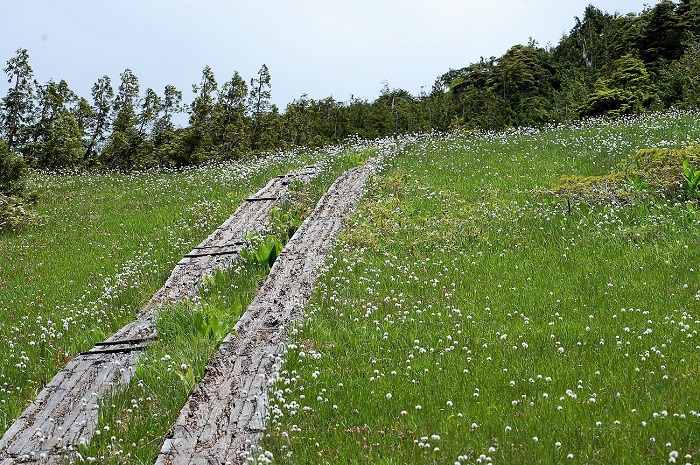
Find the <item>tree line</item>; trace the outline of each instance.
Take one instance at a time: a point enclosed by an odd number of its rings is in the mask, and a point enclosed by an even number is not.
[[[141,90],[137,76],[128,68],[114,84],[107,75],[96,80],[89,99],[75,94],[64,81],[39,84],[34,78],[27,51],[20,48],[4,69],[10,88],[0,104],[0,159],[17,156],[28,166],[41,169],[86,168],[129,170],[155,166],[184,166],[211,160],[242,159],[263,151],[303,146],[317,146],[338,142],[352,135],[371,138],[429,130],[446,131],[453,128],[488,129],[561,122],[594,115],[619,115],[672,107],[697,107],[700,103],[700,0],[663,0],[640,13],[610,14],[590,5],[556,46],[541,47],[536,41],[513,46],[500,57],[484,58],[461,69],[452,69],[438,77],[430,92],[415,96],[402,89],[383,88],[379,97],[372,102],[354,98],[342,103],[331,97],[317,100],[304,95],[286,105],[283,111],[271,103],[271,76],[265,64],[249,82],[236,72],[229,80],[219,84],[211,67],[205,67],[199,82],[193,86],[194,96],[190,103],[183,103],[183,92],[168,84],[161,93],[151,89]],[[175,126],[173,117],[185,113],[189,118],[186,127]]]

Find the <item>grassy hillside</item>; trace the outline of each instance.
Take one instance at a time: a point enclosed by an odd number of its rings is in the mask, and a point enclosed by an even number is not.
[[[179,257],[211,232],[248,195],[274,175],[319,160],[331,174],[361,156],[383,151],[386,160],[325,268],[306,320],[291,331],[286,363],[271,396],[271,414],[264,442],[251,461],[286,463],[626,463],[693,462],[700,451],[700,347],[697,331],[700,327],[700,206],[658,193],[632,177],[622,183],[628,197],[586,203],[550,194],[563,176],[603,176],[647,146],[680,148],[700,142],[700,114],[666,113],[613,121],[599,120],[543,130],[416,136],[306,155],[291,154],[243,165],[219,165],[197,170],[120,175],[40,176],[33,183],[45,193],[40,202],[44,225],[0,238],[0,432],[4,431],[46,381],[76,352],[86,349],[124,324],[163,282]],[[149,463],[169,423],[161,415],[176,415],[181,401],[161,384],[191,386],[190,368],[200,374],[212,343],[193,342],[187,312],[178,307],[159,323],[159,331],[174,338],[150,347],[133,387],[108,402],[100,420],[101,436],[81,452],[103,463]],[[202,299],[217,306],[232,286],[230,277],[212,281]],[[145,424],[137,431],[126,419]],[[244,285],[255,287],[255,276]]]
[[[278,154],[254,161],[214,165],[204,168],[170,172],[156,171],[125,175],[117,174],[37,175],[31,181],[31,188],[41,192],[37,208],[42,219],[40,226],[0,235],[0,354],[0,435],[4,432],[43,386],[74,354],[88,349],[126,324],[164,282],[177,262],[227,218],[246,197],[266,184],[270,178],[311,163],[332,164],[342,148],[323,152]]]
[[[285,364],[275,391],[267,437],[257,457],[262,461],[274,456],[276,463],[629,463],[694,462],[700,451],[700,340],[700,208],[652,194],[625,203],[573,204],[543,193],[565,175],[602,175],[644,147],[681,147],[700,138],[697,114],[656,116],[615,122],[598,121],[560,129],[420,139],[393,161],[377,179],[331,259],[305,322],[293,331]]]

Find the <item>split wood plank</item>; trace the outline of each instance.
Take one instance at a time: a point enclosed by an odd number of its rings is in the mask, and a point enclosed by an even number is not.
[[[134,374],[140,350],[146,345],[130,345],[129,341],[147,342],[156,338],[155,320],[158,310],[165,304],[190,299],[195,296],[200,283],[216,270],[228,267],[235,258],[236,253],[216,254],[202,254],[201,250],[218,249],[240,250],[249,233],[263,231],[275,202],[243,202],[236,212],[177,264],[164,285],[139,312],[136,319],[90,350],[76,356],[47,384],[34,401],[15,421],[0,440],[0,465],[23,463],[52,463],[76,449],[78,445],[90,440],[97,422],[98,402],[119,385],[126,385]],[[317,167],[306,167],[282,177],[275,177],[253,196],[283,198],[288,195],[287,177],[308,181],[316,175]],[[123,348],[111,347],[125,343]]]
[[[318,271],[341,229],[344,220],[355,208],[359,200],[364,184],[379,161],[375,159],[365,166],[354,168],[341,175],[322,198],[314,211],[294,235],[274,264],[266,281],[232,331],[223,341],[218,352],[209,362],[204,377],[191,395],[165,441],[155,465],[236,464],[243,463],[252,446],[257,444],[263,433],[268,402],[267,391],[282,363],[287,328],[300,319],[316,283]]]

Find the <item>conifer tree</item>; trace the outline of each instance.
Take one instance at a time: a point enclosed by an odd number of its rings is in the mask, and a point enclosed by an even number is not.
[[[189,128],[187,129],[184,144],[183,158],[177,163],[185,165],[202,161],[211,158],[215,152],[213,141],[213,121],[218,85],[213,72],[209,66],[204,67],[200,84],[192,86],[193,92],[197,94],[190,108]]]
[[[165,86],[161,109],[162,114],[157,123],[157,128],[158,126],[163,130],[168,129],[173,130],[174,126],[172,122],[172,117],[177,113],[179,113],[183,110],[182,105],[182,92],[178,90],[175,86],[169,84]]]
[[[676,10],[676,4],[670,0],[662,0],[643,16],[643,32],[640,37],[639,46],[643,60],[646,64],[654,66],[663,64],[668,61],[677,60],[683,53],[684,26]]]
[[[77,96],[68,87],[65,81],[58,83],[50,81],[45,85],[39,87],[39,99],[33,125],[29,128],[30,138],[23,151],[25,159],[37,167],[53,169],[67,167],[73,167],[82,161],[83,148],[82,143],[82,133],[75,118],[71,105],[77,102]]]
[[[674,89],[673,99],[668,103],[679,102],[681,107],[688,108],[695,108],[700,107],[700,43],[694,42],[689,45],[681,58],[670,66],[667,79],[671,81],[671,85]]]
[[[224,84],[218,95],[218,103],[216,109],[216,140],[218,158],[240,158],[249,152],[249,124],[246,116],[248,88],[245,81],[238,72],[235,72],[233,78]]]
[[[6,196],[22,197],[25,187],[25,179],[28,173],[28,168],[22,157],[11,153],[3,139],[0,139],[0,197]]]
[[[88,100],[83,97],[79,97],[77,102],[73,108],[72,112],[77,123],[83,138],[87,137],[90,122],[94,116],[94,111]]]
[[[250,87],[249,106],[252,118],[252,123],[250,145],[252,152],[264,147],[266,133],[269,127],[268,120],[268,116],[271,111],[271,105],[270,101],[271,97],[271,78],[267,66],[263,64],[256,78],[251,79]]]
[[[93,101],[92,113],[88,123],[86,132],[87,138],[86,148],[84,154],[84,159],[87,163],[96,159],[98,148],[103,144],[106,139],[106,134],[111,125],[111,113],[113,106],[114,93],[109,76],[105,75],[97,80],[91,89]]]
[[[177,164],[177,160],[181,158],[181,147],[175,131],[175,127],[172,121],[172,117],[183,110],[181,102],[183,93],[172,85],[166,85],[160,107],[158,116],[154,124],[152,134],[153,147],[154,153],[153,157],[159,164]]]
[[[34,108],[34,102],[36,83],[33,76],[33,71],[29,63],[29,56],[26,49],[18,49],[15,56],[8,61],[4,71],[7,75],[10,86],[7,94],[2,100],[0,107],[0,129],[2,136],[6,139],[8,149],[13,152],[22,147],[26,138],[26,129],[30,123]]]
[[[138,120],[136,110],[139,100],[139,86],[138,79],[129,68],[120,75],[121,80],[117,95],[114,100],[112,130],[107,147],[103,151],[101,155],[102,162],[109,167],[125,170],[133,169],[136,163],[135,156],[136,152],[143,140],[136,127]]]
[[[652,99],[648,94],[648,79],[649,75],[643,62],[629,53],[614,62],[610,78],[597,80],[595,91],[589,96],[585,106],[581,110],[582,116],[590,116],[606,114],[613,116],[632,113],[641,111],[652,103]]]

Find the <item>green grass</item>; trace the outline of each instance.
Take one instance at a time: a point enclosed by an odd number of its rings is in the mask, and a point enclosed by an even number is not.
[[[631,463],[696,463],[700,448],[700,278],[700,207],[674,198],[641,197],[627,204],[569,205],[545,193],[565,175],[603,175],[645,147],[681,147],[700,140],[700,115],[689,113],[667,113],[613,121],[599,120],[558,128],[463,135],[419,136],[361,144],[311,155],[276,158],[257,165],[226,165],[182,172],[111,175],[38,176],[33,184],[45,193],[39,205],[45,224],[0,238],[0,346],[5,356],[0,363],[0,431],[4,431],[40,388],[66,361],[66,356],[88,348],[123,325],[161,285],[178,259],[220,224],[245,196],[261,187],[270,177],[316,159],[325,167],[319,182],[294,194],[302,218],[339,172],[374,152],[387,154],[381,169],[328,261],[304,322],[291,330],[286,361],[272,396],[266,437],[250,461],[286,463]],[[165,309],[158,322],[161,339],[147,348],[133,383],[102,403],[98,435],[79,452],[100,463],[150,463],[218,341],[198,329],[197,314],[225,319],[232,326],[240,310],[235,302],[250,299],[265,270],[236,268],[211,280],[196,303]]]
[[[570,214],[564,201],[541,194],[565,175],[602,175],[643,147],[679,147],[700,139],[697,114],[669,114],[614,122],[598,121],[571,128],[417,140],[378,176],[329,262],[304,322],[292,334],[280,381],[275,388],[266,438],[256,456],[261,463],[273,455],[278,463],[604,463],[694,463],[700,451],[700,278],[700,210],[697,205],[658,197],[624,205],[574,206]]]
[[[269,270],[266,266],[239,266],[217,273],[199,294],[200,299],[195,303],[187,303],[165,308],[159,315],[157,326],[159,339],[145,350],[139,361],[135,376],[129,385],[115,390],[112,396],[101,401],[99,422],[92,440],[78,448],[79,456],[68,457],[66,461],[72,463],[84,460],[118,464],[127,463],[152,464],[162,445],[163,438],[177,418],[196,382],[202,378],[208,360],[253,297],[257,285],[264,280]],[[210,332],[208,325],[202,326],[201,321],[216,321],[222,328],[218,334]]]
[[[266,184],[270,178],[311,163],[338,164],[334,160],[354,157],[364,149],[360,145],[321,152],[276,154],[264,159],[171,172],[156,171],[125,175],[115,174],[36,175],[31,180],[31,188],[41,192],[37,208],[42,220],[39,226],[0,235],[0,350],[3,356],[0,360],[0,435],[4,432],[47,382],[75,354],[88,349],[133,319],[136,313],[162,285],[179,259],[207,236],[239,206],[243,199]]]
[[[160,312],[157,321],[158,341],[150,345],[141,356],[135,375],[129,385],[116,389],[112,396],[100,402],[100,416],[95,435],[90,442],[79,446],[78,454],[65,460],[72,463],[83,460],[120,464],[126,463],[141,464],[153,463],[160,450],[165,436],[175,421],[197,382],[203,377],[206,364],[226,335],[231,331],[269,272],[268,261],[261,262],[238,260],[234,266],[207,279],[194,302],[167,307]],[[372,156],[372,150],[350,150],[325,161],[318,175],[310,183],[296,182],[290,185],[291,197],[282,206],[278,220],[269,227],[283,242],[292,222],[298,227],[303,219],[312,211],[319,199],[337,177],[365,157]]]

